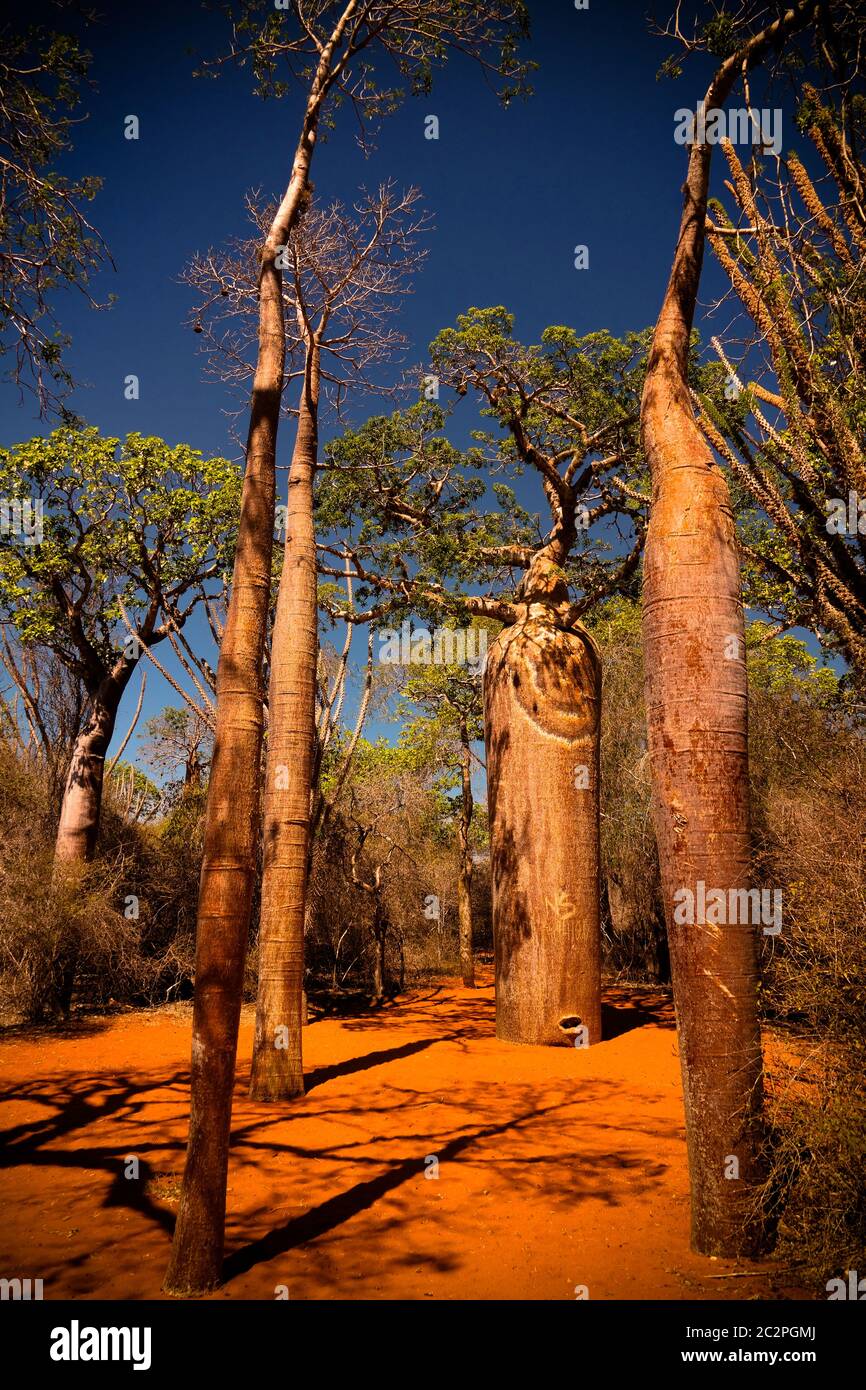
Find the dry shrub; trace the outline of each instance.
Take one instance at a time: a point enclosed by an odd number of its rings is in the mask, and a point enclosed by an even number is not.
[[[6,1016],[32,1021],[68,1016],[74,998],[79,1005],[99,1006],[117,1002],[144,1004],[190,995],[194,964],[195,907],[200,859],[200,806],[185,806],[157,828],[128,823],[113,803],[110,787],[105,798],[97,859],[79,882],[52,881],[53,851],[57,812],[55,781],[42,763],[21,757],[7,744],[0,742],[0,825],[5,851],[0,868],[0,1003]]]
[[[411,988],[460,971],[457,897],[458,853],[454,842],[435,837],[420,817],[407,820],[404,807],[388,827],[407,851],[394,850],[383,867],[383,898],[390,926],[386,940],[386,972],[388,989]],[[338,813],[329,822],[326,833],[318,837],[314,847],[305,937],[307,991],[372,988],[373,969],[372,898],[351,881],[351,851],[357,840],[357,827]],[[490,944],[490,900],[489,865],[483,860],[476,865],[472,879],[475,946]],[[387,855],[389,842],[380,838],[371,844],[369,866]]]
[[[763,986],[764,1011],[783,1032],[785,1047],[771,1049],[768,1067],[769,1114],[773,1127],[769,1194],[779,1220],[779,1253],[815,1281],[819,1294],[830,1276],[850,1268],[866,1269],[866,1187],[863,1176],[866,1153],[866,969],[861,929],[866,915],[866,744],[861,731],[839,709],[825,708],[796,689],[790,694],[752,693],[752,763],[755,847],[761,885],[782,888],[783,928],[778,938],[764,937]]]
[[[650,810],[650,775],[643,696],[643,668],[639,604],[617,598],[605,605],[592,630],[602,649],[601,813],[603,960],[606,973],[619,980],[658,983],[670,980],[658,859]]]

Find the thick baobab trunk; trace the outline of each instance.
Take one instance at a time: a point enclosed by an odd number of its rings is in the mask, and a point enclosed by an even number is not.
[[[99,832],[104,784],[106,755],[114,732],[118,708],[132,668],[124,663],[97,683],[92,682],[88,709],[83,728],[76,739],[64,789],[54,855],[53,886],[77,894],[81,885],[81,877],[94,855]],[[52,985],[48,1010],[57,1017],[67,1019],[70,1015],[80,952],[76,925],[62,912],[55,916],[56,932],[52,970]]]
[[[87,864],[93,857],[98,836],[103,792],[106,754],[113,735],[119,704],[129,676],[119,678],[107,677],[92,693],[84,727],[76,740],[65,785],[55,848],[55,859],[58,865]]]
[[[757,1006],[756,924],[748,922],[723,925],[679,921],[687,889],[695,902],[702,882],[705,891],[747,888],[750,874],[750,847],[745,644],[736,530],[726,482],[694,420],[688,385],[689,342],[703,255],[711,146],[695,143],[691,149],[680,232],[670,280],[654,336],[642,402],[642,437],[652,476],[652,506],[644,563],[644,637],[647,721],[653,786],[653,808],[668,929],[682,1073],[692,1200],[692,1244],[699,1252],[729,1256],[759,1251],[765,1238],[758,1191],[762,1178],[762,1058]],[[726,101],[736,76],[783,30],[804,22],[813,6],[800,6],[724,63],[705,97],[708,112]]]
[[[600,976],[599,725],[601,689],[599,656],[594,642],[578,623],[566,630],[538,605],[532,605],[517,623],[504,629],[487,654],[484,689],[495,951],[497,1037],[511,1042],[550,1045],[595,1044],[601,1037]]]
[[[461,813],[459,827],[460,866],[458,884],[459,945],[462,980],[465,987],[475,988],[473,949],[473,930],[471,896],[473,865],[470,838],[473,804],[470,769],[471,757],[468,729],[464,719],[460,728],[461,746]]]
[[[250,1095],[258,1101],[277,1101],[304,1094],[302,1048],[305,902],[308,882],[317,664],[317,566],[313,511],[313,484],[317,460],[318,352],[314,345],[309,352],[289,482],[284,560],[271,645],[271,679],[269,701],[269,732],[264,810],[258,989]]]
[[[289,185],[263,248],[259,285],[259,338],[231,598],[218,662],[216,732],[207,801],[197,929],[189,1142],[180,1203],[165,1288],[172,1293],[202,1292],[217,1285],[221,1276],[231,1111],[244,969],[250,922],[259,826],[260,769],[263,728],[262,666],[269,606],[275,508],[275,462],[285,355],[282,280],[276,257],[288,241],[306,191],[323,84],[334,45],[320,56]]]

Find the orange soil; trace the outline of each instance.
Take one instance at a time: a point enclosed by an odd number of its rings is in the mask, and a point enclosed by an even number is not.
[[[304,1032],[308,1095],[286,1106],[253,1105],[246,1097],[253,1014],[244,1009],[228,1194],[227,1281],[216,1298],[271,1299],[282,1284],[293,1298],[573,1299],[582,1284],[591,1298],[662,1299],[773,1297],[769,1265],[754,1276],[725,1278],[738,1267],[692,1254],[688,1245],[688,1190],[676,1037],[667,993],[619,988],[606,991],[606,1042],[589,1049],[518,1047],[495,1040],[492,985],[472,991],[450,983],[401,998],[379,1013],[313,1022]],[[3,1139],[0,1236],[3,1275],[43,1278],[45,1298],[157,1298],[167,1261],[186,1138],[190,1010],[178,1007],[84,1020],[61,1032],[19,1031],[0,1045]],[[140,1158],[139,1180],[124,1177],[126,1159]],[[438,1157],[439,1180],[425,1177],[429,1155]]]

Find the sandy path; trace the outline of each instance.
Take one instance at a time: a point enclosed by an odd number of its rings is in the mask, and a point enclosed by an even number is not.
[[[400,1000],[378,1015],[316,1021],[304,1032],[308,1095],[284,1108],[255,1106],[246,1097],[253,1015],[244,1010],[228,1201],[229,1280],[216,1298],[273,1298],[279,1284],[294,1298],[575,1298],[575,1286],[586,1285],[591,1299],[773,1296],[769,1277],[717,1279],[735,1267],[695,1256],[688,1250],[688,1203],[679,1075],[671,1008],[663,991],[607,990],[606,1042],[587,1050],[514,1047],[493,1038],[493,990],[444,985]],[[44,1278],[45,1297],[151,1298],[159,1296],[179,1186],[186,1126],[190,1012],[182,1007],[81,1022],[62,1034],[19,1033],[0,1044],[2,1163],[0,1170],[0,1274]],[[138,1180],[123,1175],[130,1156],[140,1159]]]

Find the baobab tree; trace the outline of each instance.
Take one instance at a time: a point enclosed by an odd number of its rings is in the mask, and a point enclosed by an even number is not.
[[[622,475],[636,469],[635,446],[641,374],[641,339],[620,342],[603,333],[580,339],[565,328],[549,329],[538,346],[525,347],[514,339],[512,318],[503,308],[474,309],[440,334],[430,349],[434,379],[464,396],[470,389],[501,430],[464,454],[440,435],[446,417],[436,403],[425,401],[396,417],[374,419],[330,445],[327,454],[335,469],[320,497],[320,535],[330,526],[349,550],[364,593],[402,597],[408,611],[493,619],[505,626],[487,654],[484,689],[497,989],[497,1034],[509,1041],[566,1045],[600,1039],[600,968],[598,758],[600,669],[594,642],[579,620],[601,596],[633,581],[640,554],[643,500]],[[549,516],[548,527],[522,509],[501,476],[524,467],[538,475]],[[478,508],[487,488],[482,473],[489,474],[498,509]],[[627,554],[613,553],[612,541],[621,522]]]
[[[299,401],[292,409],[297,421],[285,512],[285,538],[274,621],[270,632],[267,759],[263,805],[263,861],[259,937],[259,982],[250,1094],[257,1100],[278,1101],[303,1093],[302,1032],[303,943],[310,858],[317,734],[318,581],[313,508],[321,398],[339,416],[346,393],[372,388],[375,369],[394,362],[405,348],[405,338],[391,323],[424,256],[418,241],[429,220],[419,209],[418,189],[397,193],[392,183],[362,194],[350,210],[335,202],[326,208],[308,207],[289,240],[282,284],[287,330],[286,381],[300,375]],[[226,253],[211,252],[195,259],[184,277],[199,293],[191,319],[202,333],[210,373],[237,384],[252,375],[251,353],[256,305],[255,255],[257,240],[233,244]],[[271,214],[250,197],[247,206],[261,234],[269,224]]]
[[[720,925],[679,923],[673,908],[681,891],[696,893],[698,881],[725,894],[749,885],[750,855],[745,640],[736,531],[726,482],[696,422],[690,394],[689,353],[704,248],[712,146],[696,130],[689,155],[681,223],[669,281],[653,337],[641,405],[641,437],[652,480],[652,502],[644,563],[643,611],[647,714],[655,825],[667,919],[673,984],[676,998],[692,1196],[692,1243],[699,1252],[728,1255],[759,1249],[765,1236],[755,1189],[761,1182],[762,1059],[757,1009],[756,931],[751,922]],[[747,37],[740,28],[704,95],[706,112],[722,109],[736,81],[812,17],[817,5],[808,0]]]
[[[101,437],[96,429],[63,429],[0,452],[0,489],[8,499],[17,499],[33,524],[0,535],[0,597],[5,621],[15,628],[21,645],[45,647],[80,681],[86,700],[75,736],[61,802],[55,852],[57,864],[76,871],[93,858],[99,830],[106,755],[113,735],[120,702],[143,652],[181,630],[191,614],[217,582],[231,552],[239,485],[237,469],[224,459],[207,459],[186,445],[169,446],[160,439],[131,434],[123,441]]]
[[[209,1289],[219,1280],[222,1262],[230,1116],[245,955],[250,922],[258,843],[263,723],[262,665],[268,619],[275,504],[276,451],[286,352],[282,289],[282,259],[309,192],[310,171],[319,127],[336,103],[352,103],[362,128],[399,104],[401,89],[380,79],[378,71],[394,65],[416,91],[429,91],[433,73],[454,51],[474,59],[486,72],[502,79],[505,98],[521,87],[527,68],[517,57],[517,45],[528,29],[523,0],[495,0],[482,10],[449,0],[295,0],[290,11],[277,11],[264,0],[242,0],[230,52],[223,60],[250,64],[262,95],[285,95],[284,71],[302,83],[305,96],[290,178],[262,245],[258,272],[259,326],[233,583],[217,671],[216,735],[207,803],[197,931],[189,1142],[180,1204],[165,1289],[179,1293]]]

